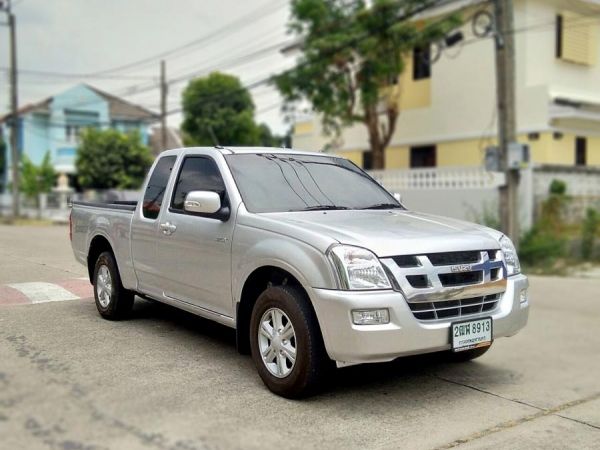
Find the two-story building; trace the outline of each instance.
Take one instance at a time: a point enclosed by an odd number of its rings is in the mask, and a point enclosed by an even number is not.
[[[600,0],[514,0],[516,63],[516,104],[519,141],[529,144],[533,163],[576,165],[600,165]],[[418,52],[408,56],[406,67],[399,81],[401,91],[400,114],[396,131],[385,155],[385,168],[404,168],[458,166],[476,166],[483,165],[486,147],[495,144],[497,131],[495,57],[494,33],[481,39],[474,34],[471,18],[480,10],[492,11],[490,2],[458,1],[453,6],[460,9],[465,22],[461,30],[465,38],[458,45],[444,50],[439,60],[432,64]],[[344,130],[340,138],[335,140],[331,151],[347,157],[365,168],[370,168],[370,157],[366,128],[360,123]],[[324,148],[333,139],[324,135],[318,114],[296,122],[293,143],[295,148],[317,150]]]
[[[20,155],[26,154],[35,164],[39,164],[46,153],[50,152],[51,160],[58,174],[69,177],[72,185],[75,174],[75,161],[80,132],[86,127],[111,128],[126,132],[135,130],[139,132],[144,145],[149,143],[149,125],[158,120],[157,114],[86,84],[80,84],[62,93],[33,104],[22,107],[18,113],[18,150]],[[12,115],[8,114],[0,118],[0,124],[7,149],[8,162],[4,179],[6,183],[10,178],[9,168],[11,164],[10,131],[7,125]]]

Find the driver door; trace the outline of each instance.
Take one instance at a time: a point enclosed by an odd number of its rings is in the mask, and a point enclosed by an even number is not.
[[[183,206],[186,195],[192,191],[211,191],[219,194],[222,206],[227,206],[228,199],[224,182],[216,162],[209,156],[190,155],[183,158],[168,206],[161,211],[159,226],[157,256],[162,267],[159,272],[163,278],[160,283],[164,290],[163,295],[225,316],[232,317],[231,284],[231,246],[234,223],[233,218],[223,221],[209,214],[199,214],[185,211]]]

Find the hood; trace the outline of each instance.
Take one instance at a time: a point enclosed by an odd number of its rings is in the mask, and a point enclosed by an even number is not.
[[[454,219],[403,210],[334,210],[332,211],[318,211],[283,213],[269,213],[264,215],[283,224],[289,224],[291,229],[301,228],[307,231],[326,236],[340,243],[363,247],[372,251],[379,257],[413,254],[471,250],[499,249],[500,232],[480,225]]]

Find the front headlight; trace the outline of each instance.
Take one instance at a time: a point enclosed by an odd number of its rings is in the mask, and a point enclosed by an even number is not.
[[[520,264],[516,250],[511,240],[507,236],[503,236],[500,240],[500,244],[503,255],[507,268],[508,276],[512,275],[519,274],[521,270]]]
[[[341,288],[347,290],[391,289],[391,285],[378,258],[371,252],[363,248],[345,245],[336,245],[330,248],[328,255],[334,267],[339,279]]]

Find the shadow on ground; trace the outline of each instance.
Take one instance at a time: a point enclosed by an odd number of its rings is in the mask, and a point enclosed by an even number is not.
[[[432,377],[451,383],[467,386],[484,382],[488,386],[496,384],[513,384],[516,380],[513,372],[494,365],[485,364],[477,360],[465,363],[454,363],[450,361],[447,352],[401,357],[388,363],[364,364],[334,370],[324,387],[324,392],[335,396],[349,394],[369,388],[386,389],[384,388],[397,389],[399,384],[413,385],[420,382],[431,381]],[[244,364],[235,364],[238,371],[241,365],[248,370],[248,376],[258,378],[253,366],[249,355],[242,355],[237,352],[235,330],[225,326],[162,303],[137,298],[131,320],[137,322],[151,322],[155,324],[159,322],[168,327],[185,333],[187,339],[197,340],[199,345],[217,345],[225,353],[229,353],[235,361],[244,360]],[[467,385],[464,381],[456,382],[446,378],[460,372],[463,380],[465,374],[463,368],[468,368]],[[174,344],[178,340],[174,337]]]

